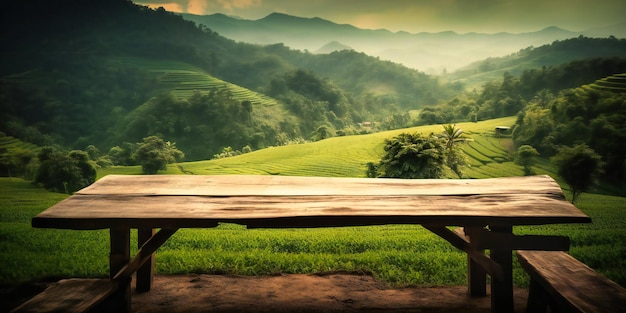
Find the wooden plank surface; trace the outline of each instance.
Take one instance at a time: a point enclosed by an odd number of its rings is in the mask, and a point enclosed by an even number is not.
[[[75,193],[84,195],[177,195],[216,196],[284,196],[375,195],[385,196],[404,195],[477,195],[500,194],[538,194],[551,195],[559,199],[565,199],[560,186],[551,178],[545,175],[469,180],[471,179],[381,179],[359,178],[315,177],[253,175],[110,175]]]
[[[117,282],[106,279],[64,279],[49,287],[43,292],[34,297],[13,310],[12,312],[85,312],[94,307],[104,299],[112,294],[118,287]]]
[[[564,199],[560,187],[549,176],[540,176],[471,180],[422,180],[343,178],[265,176],[214,176],[159,175],[155,176],[108,176],[39,214],[31,221],[34,227],[89,229],[108,228],[112,226],[137,228],[142,227],[159,228],[214,227],[219,222],[233,222],[255,227],[313,227],[392,224],[435,224],[452,226],[501,224],[522,225],[590,222],[590,218]]]
[[[570,307],[565,308],[566,312],[626,312],[626,289],[595,271],[565,252],[545,251],[518,251],[518,257],[522,265],[537,282],[553,296],[561,295],[571,303]]]

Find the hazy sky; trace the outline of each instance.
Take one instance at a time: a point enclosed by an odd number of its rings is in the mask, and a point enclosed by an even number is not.
[[[433,32],[452,30],[460,33],[473,32],[523,32],[539,30],[549,26],[556,26],[575,31],[579,31],[626,22],[626,0],[301,0],[132,0],[138,4],[148,5],[154,8],[162,6],[169,11],[191,13],[201,15],[220,13],[253,20],[259,19],[273,12],[279,12],[302,17],[319,17],[341,24],[351,24],[361,28],[372,29],[384,28],[393,31],[403,30],[413,33],[424,31]]]

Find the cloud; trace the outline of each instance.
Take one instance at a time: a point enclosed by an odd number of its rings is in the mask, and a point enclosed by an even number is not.
[[[150,3],[146,3],[136,2],[139,4],[147,6],[153,9],[156,9],[162,6],[165,10],[173,12],[184,12],[183,7],[180,3],[164,2],[150,1]]]
[[[349,24],[364,29],[374,29],[381,28],[379,25],[384,24],[381,20],[381,16],[376,14],[370,13],[372,14],[359,14],[353,17],[349,20]]]
[[[228,11],[233,11],[233,9],[246,9],[254,7],[258,7],[262,6],[262,0],[217,0],[218,5],[222,8]]]
[[[206,14],[207,10],[208,4],[206,0],[189,0],[187,4],[185,12],[198,15],[202,15]]]

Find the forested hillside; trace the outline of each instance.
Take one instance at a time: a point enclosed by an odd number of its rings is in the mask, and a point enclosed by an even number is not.
[[[190,159],[207,159],[228,145],[238,149],[248,145],[253,149],[295,141],[319,138],[317,131],[320,127],[328,130],[327,135],[358,132],[357,122],[381,120],[392,113],[434,104],[452,95],[454,91],[435,78],[411,69],[354,52],[346,52],[322,56],[291,50],[282,45],[264,46],[237,43],[161,9],[154,10],[135,5],[126,0],[95,0],[86,5],[83,1],[67,0],[58,3],[39,0],[6,3],[3,10],[1,39],[7,49],[2,49],[1,88],[2,132],[39,145],[56,143],[67,147],[83,149],[91,144],[105,151],[124,142],[135,142],[148,135],[160,135],[177,142]],[[280,100],[262,100],[262,93],[270,94]],[[211,91],[211,101],[196,102]],[[154,110],[155,102],[168,109],[162,112]],[[225,83],[211,86],[213,79],[205,77],[213,77]],[[246,98],[240,86],[252,90]],[[240,87],[222,88],[229,83]],[[168,115],[171,103],[176,109]],[[164,63],[157,69],[153,64]],[[183,84],[188,92],[181,92]],[[190,107],[203,106],[202,110]]]
[[[111,158],[101,164],[127,164],[137,143],[151,135],[172,143],[184,152],[188,161],[226,156],[271,146],[416,125],[481,120],[518,114],[518,127],[513,133],[517,144],[531,144],[546,156],[551,156],[560,146],[587,143],[599,152],[606,163],[605,176],[616,181],[624,180],[625,154],[612,140],[595,140],[604,133],[622,141],[625,102],[619,74],[626,72],[626,39],[578,37],[535,48],[530,47],[506,58],[492,58],[468,67],[468,71],[436,77],[361,53],[346,50],[323,55],[293,50],[282,44],[264,46],[238,43],[162,9],[149,9],[124,0],[63,1],[28,0],[5,3],[2,10],[0,86],[0,132],[12,138],[39,146],[57,145],[65,149],[89,149],[94,159],[105,154]],[[27,157],[5,157],[3,150],[3,164],[26,163]],[[532,122],[536,116],[550,120],[545,123]]]
[[[492,57],[469,64],[449,75],[449,79],[461,81],[468,85],[478,86],[485,81],[500,77],[506,72],[515,75],[519,75],[527,69],[540,69],[546,67],[553,67],[568,63],[573,66],[577,66],[577,61],[596,58],[626,57],[626,40],[613,37],[603,38],[591,38],[580,36],[576,38],[555,41],[551,43],[537,47],[530,46],[512,54],[502,57]],[[603,64],[595,64],[600,68],[587,67],[592,64],[582,64],[586,66],[580,69],[581,73],[575,73],[573,69],[568,69],[569,73],[578,75],[576,76],[567,75],[550,77],[555,81],[551,83],[559,83],[558,79],[569,81],[573,79],[578,79],[580,84],[589,83],[585,81],[594,70],[606,73],[607,67]]]

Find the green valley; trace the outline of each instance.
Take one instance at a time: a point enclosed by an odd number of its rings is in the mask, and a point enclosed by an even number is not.
[[[307,273],[339,271],[372,273],[376,277],[393,285],[457,285],[465,283],[465,255],[420,226],[387,226],[316,229],[250,230],[238,225],[224,224],[215,229],[181,230],[157,252],[157,273],[165,274],[188,273],[227,273],[247,275],[259,275],[277,273]],[[81,232],[66,230],[33,229],[30,225],[31,217],[67,196],[38,189],[22,179],[0,178],[0,219],[0,254],[6,265],[0,272],[0,281],[16,283],[41,279],[57,279],[63,277],[99,277],[107,274],[105,231]],[[189,174],[230,174],[345,176],[365,177],[365,162],[379,159],[384,139],[402,132],[437,133],[442,131],[442,125],[432,125],[357,136],[336,137],[310,143],[269,148],[229,158],[207,161],[172,164],[165,173],[183,175],[181,167]],[[626,205],[626,198],[586,193],[576,205],[593,218],[593,224],[550,226],[515,229],[518,234],[542,233],[567,234],[572,238],[572,254],[619,283],[625,283],[622,241],[626,239],[625,218],[621,211]],[[510,125],[515,122],[515,116],[481,122],[457,124],[474,140],[463,146],[473,165],[467,171],[467,178],[480,178],[522,175],[521,167],[512,163],[512,138],[495,138],[495,127]],[[139,167],[110,167],[99,170],[98,177],[110,174],[140,174]],[[539,174],[555,175],[555,168],[548,160],[539,159],[534,169]],[[525,286],[527,281],[521,269],[515,268],[516,285]]]
[[[0,282],[8,288],[71,277],[105,277],[108,273],[108,231],[80,231],[32,228],[31,218],[69,196],[43,189],[47,179],[55,181],[54,189],[71,193],[107,175],[143,175],[148,162],[157,174],[190,175],[264,175],[350,177],[373,177],[370,166],[383,158],[387,140],[403,134],[439,134],[455,125],[469,140],[457,146],[468,165],[462,168],[462,179],[520,176],[528,173],[551,176],[559,183],[569,200],[577,192],[556,160],[562,151],[587,150],[597,162],[589,182],[597,183],[585,190],[574,204],[594,220],[590,225],[515,227],[515,234],[567,234],[571,239],[571,254],[624,287],[626,283],[626,188],[626,39],[575,37],[472,63],[454,72],[432,75],[381,58],[348,49],[321,54],[293,49],[282,43],[261,45],[238,42],[168,11],[137,5],[128,0],[65,0],[8,1],[3,9],[0,57],[0,257]],[[406,225],[309,229],[248,229],[242,225],[222,224],[214,229],[182,229],[157,251],[157,274],[201,273],[248,275],[340,272],[367,273],[393,286],[448,286],[465,284],[467,268],[466,255],[423,227]],[[516,286],[528,287],[528,278],[516,263],[514,277]],[[520,147],[535,154],[527,168],[520,164]],[[459,178],[449,163],[443,169],[444,178]],[[443,34],[468,41],[483,34]],[[136,253],[136,232],[130,243]],[[382,45],[368,38],[361,38],[369,44]],[[587,174],[582,169],[570,173]]]

